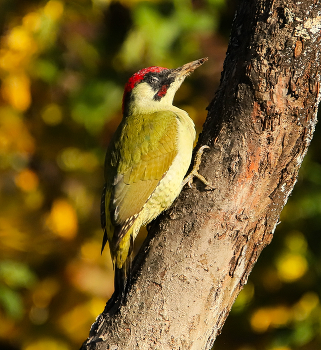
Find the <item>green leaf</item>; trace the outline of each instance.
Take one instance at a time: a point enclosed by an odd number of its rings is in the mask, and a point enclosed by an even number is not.
[[[4,283],[10,287],[15,288],[23,287],[30,288],[36,281],[36,277],[34,273],[30,269],[27,265],[16,261],[7,260],[0,262],[0,278]]]

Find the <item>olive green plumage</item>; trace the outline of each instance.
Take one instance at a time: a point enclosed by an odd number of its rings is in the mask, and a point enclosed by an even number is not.
[[[114,145],[106,161],[117,173],[111,174],[113,179],[117,178],[114,189],[115,205],[120,207],[117,217],[116,223],[121,224],[125,223],[126,219],[133,216],[139,212],[161,179],[168,169],[177,153],[177,126],[175,113],[164,111],[149,114],[134,116],[130,116],[121,127],[120,136]],[[107,183],[111,180],[108,173],[106,175]],[[118,146],[122,141],[124,145],[122,148]],[[124,138],[127,142],[123,142]]]
[[[130,116],[123,121],[117,131],[106,156],[105,167],[106,190],[107,194],[105,204],[106,212],[107,238],[109,242],[111,253],[117,267],[121,268],[127,256],[129,247],[129,237],[125,238],[126,243],[123,251],[118,251],[118,246],[137,217],[160,181],[169,168],[177,154],[177,125],[175,113],[162,111],[150,114]]]
[[[108,148],[105,161],[105,186],[103,191],[101,209],[101,220],[104,233],[103,248],[108,240],[111,254],[115,268],[115,291],[123,294],[130,264],[129,257],[135,239],[141,226],[148,223],[170,206],[180,192],[183,185],[183,180],[191,161],[195,133],[194,124],[186,112],[172,105],[174,95],[186,76],[205,61],[205,59],[192,62],[175,70],[171,70],[158,67],[152,67],[138,72],[130,79],[125,88],[123,104],[124,116]]]

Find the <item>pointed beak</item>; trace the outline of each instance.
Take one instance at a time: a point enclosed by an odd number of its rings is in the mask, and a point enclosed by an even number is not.
[[[206,57],[191,62],[184,65],[183,66],[176,69],[173,69],[170,75],[175,76],[175,78],[182,78],[184,79],[189,75],[197,68],[207,61],[209,59]]]

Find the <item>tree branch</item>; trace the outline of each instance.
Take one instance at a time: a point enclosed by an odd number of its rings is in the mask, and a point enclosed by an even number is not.
[[[245,283],[262,249],[271,241],[281,211],[297,179],[298,171],[311,140],[316,122],[317,107],[319,103],[321,6],[320,1],[244,0],[240,4],[234,21],[220,86],[213,100],[208,108],[209,112],[197,148],[205,144],[210,147],[200,169],[201,174],[212,181],[216,189],[208,192],[197,179],[192,190],[186,186],[172,207],[150,226],[149,235],[134,263],[134,279],[125,305],[114,315],[102,313],[92,327],[89,338],[83,345],[83,349],[210,349],[222,327],[235,299]]]

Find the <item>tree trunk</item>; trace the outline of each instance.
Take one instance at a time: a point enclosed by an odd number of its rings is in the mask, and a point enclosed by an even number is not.
[[[83,345],[83,349],[169,349],[211,349],[216,337],[221,330],[235,299],[245,283],[262,249],[271,241],[281,211],[297,179],[298,171],[311,140],[315,126],[319,98],[321,27],[321,1],[305,0],[300,2],[285,0],[241,0],[234,22],[219,89],[209,107],[209,112],[197,148],[205,144],[211,147],[203,156],[200,173],[212,182],[216,189],[211,191],[205,190],[203,184],[196,180],[192,189],[186,186],[172,207],[150,226],[148,236],[134,263],[134,279],[125,305],[114,315],[102,313],[93,325],[88,339]]]

